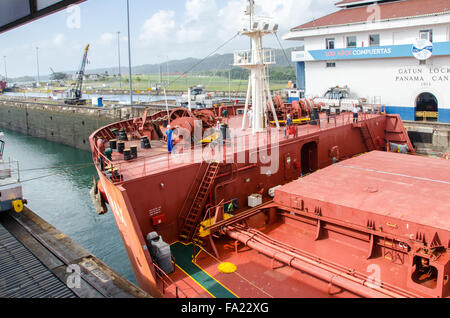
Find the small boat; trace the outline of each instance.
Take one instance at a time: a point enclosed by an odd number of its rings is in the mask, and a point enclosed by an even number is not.
[[[5,135],[0,131],[0,213],[11,210],[15,211],[17,213],[22,213],[26,200],[23,199],[22,188],[20,181],[19,163],[16,161],[3,161],[3,155],[5,147],[5,141],[1,138]],[[13,167],[17,167],[16,169]]]

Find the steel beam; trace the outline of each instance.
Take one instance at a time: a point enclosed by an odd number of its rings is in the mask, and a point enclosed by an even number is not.
[[[23,17],[9,23],[5,25],[0,25],[0,34],[35,20],[54,13],[58,11],[62,10],[73,4],[80,3],[87,0],[62,0],[48,7],[38,10],[37,4],[37,0],[29,0],[29,14]]]

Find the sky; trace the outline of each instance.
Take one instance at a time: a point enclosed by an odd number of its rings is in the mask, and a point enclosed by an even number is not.
[[[118,66],[118,32],[120,32],[120,51],[122,68],[128,67],[127,21],[126,0],[89,0],[81,4],[19,27],[0,35],[0,56],[6,56],[7,73],[9,78],[24,76],[37,76],[37,62],[36,47],[38,47],[39,69],[41,76],[50,74],[50,67],[56,72],[77,70],[80,65],[84,47],[90,44],[87,70],[92,69]],[[248,25],[248,16],[244,16],[247,0],[130,0],[131,53],[132,65],[153,64],[190,57],[199,58],[205,57],[232,38],[244,25]],[[292,28],[337,10],[334,4],[338,0],[255,0],[255,16],[267,17],[272,25],[279,24],[278,36],[284,48],[298,46],[300,42],[284,41],[280,38]],[[222,54],[249,48],[249,38],[237,37],[220,49],[217,53]],[[264,38],[264,47],[281,48],[273,35]],[[0,58],[0,74],[4,77],[4,59]]]

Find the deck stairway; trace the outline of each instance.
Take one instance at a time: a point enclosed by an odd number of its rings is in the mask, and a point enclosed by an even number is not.
[[[359,123],[352,124],[354,125],[352,126],[360,129],[363,140],[369,152],[377,149],[374,143],[371,135],[366,122],[361,122]]]
[[[199,188],[184,221],[184,223],[179,236],[181,240],[185,242],[189,242],[193,237],[203,212],[206,202],[208,194],[210,193],[211,187],[215,180],[220,166],[218,162],[211,162],[208,166],[202,180]]]

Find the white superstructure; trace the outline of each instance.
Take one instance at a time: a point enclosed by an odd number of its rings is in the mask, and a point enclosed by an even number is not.
[[[354,94],[370,103],[386,105],[387,112],[400,114],[404,120],[437,120],[441,122],[450,122],[450,95],[448,91],[450,84],[450,1],[438,0],[408,0],[396,1],[376,0],[372,1],[347,0],[336,3],[341,10],[297,27],[283,37],[285,40],[304,41],[304,51],[292,52],[292,60],[297,64],[297,87],[304,90],[307,97],[322,97],[330,87],[341,86],[348,86]]]
[[[242,126],[243,130],[245,127],[247,114],[249,109],[250,97],[252,101],[252,116],[248,119],[252,121],[252,133],[263,131],[267,126],[267,114],[269,105],[275,119],[276,125],[279,129],[279,125],[269,87],[269,81],[267,75],[266,68],[271,64],[275,64],[275,57],[273,49],[263,49],[262,39],[264,35],[276,33],[278,25],[271,26],[264,20],[257,21],[254,16],[254,0],[249,0],[249,5],[247,9],[246,14],[250,16],[250,28],[241,30],[240,34],[247,36],[251,39],[252,46],[251,50],[241,51],[235,52],[234,57],[234,65],[242,67],[250,70],[250,74]]]

